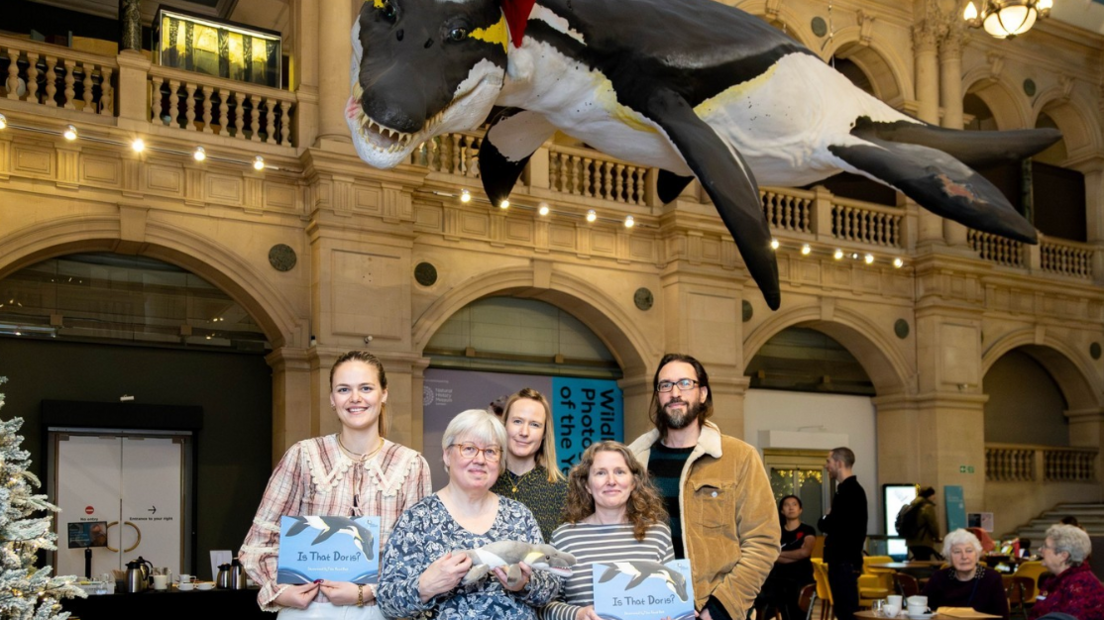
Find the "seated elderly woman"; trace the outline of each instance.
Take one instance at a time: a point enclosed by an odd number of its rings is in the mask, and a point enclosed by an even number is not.
[[[934,610],[943,607],[970,607],[977,611],[1000,616],[1006,620],[1009,618],[1009,605],[1000,574],[978,563],[983,546],[974,534],[964,529],[958,529],[945,536],[943,544],[943,555],[952,566],[933,573],[922,593],[928,597],[928,605]]]
[[[1044,545],[1039,548],[1043,564],[1054,576],[1040,584],[1040,593],[1029,617],[1033,619],[1055,612],[1070,614],[1081,620],[1104,620],[1104,587],[1092,572],[1085,560],[1091,550],[1091,542],[1086,532],[1076,526],[1059,524],[1048,528]]]
[[[482,410],[468,410],[457,415],[446,428],[442,444],[444,464],[450,480],[445,487],[415,504],[399,518],[385,548],[377,598],[385,616],[419,619],[460,620],[492,619],[513,620],[533,620],[536,616],[535,608],[545,606],[559,590],[559,578],[545,571],[535,571],[520,563],[521,579],[509,586],[506,572],[498,567],[489,575],[468,585],[460,584],[472,565],[471,558],[460,552],[500,541],[515,541],[537,544],[543,543],[540,527],[530,511],[520,503],[489,492],[504,467],[503,452],[507,439],[504,427],[492,414]]]

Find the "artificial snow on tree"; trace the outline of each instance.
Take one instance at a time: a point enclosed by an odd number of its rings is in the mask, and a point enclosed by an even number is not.
[[[41,486],[39,479],[27,470],[30,464],[29,452],[20,448],[24,438],[16,433],[24,423],[20,417],[7,421],[0,420],[0,618],[19,620],[65,620],[70,612],[62,612],[58,600],[62,598],[87,595],[76,585],[74,576],[52,577],[50,566],[35,567],[36,554],[41,549],[55,550],[56,535],[51,528],[52,514],[59,512],[58,507],[46,501],[46,496],[32,493],[33,489]],[[0,409],[4,403],[4,395],[0,392]],[[0,385],[6,381],[6,377],[0,377]]]

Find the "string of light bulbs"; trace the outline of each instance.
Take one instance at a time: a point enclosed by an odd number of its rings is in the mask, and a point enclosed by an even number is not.
[[[280,170],[280,168],[266,163],[263,156],[257,155],[251,160],[209,155],[203,146],[197,146],[191,151],[148,145],[142,137],[136,137],[129,143],[120,140],[89,134],[81,134],[73,124],[69,124],[60,130],[13,123],[9,123],[5,115],[0,112],[0,131],[8,128],[49,135],[60,136],[71,142],[80,141],[124,147],[128,146],[136,153],[142,153],[147,151],[173,155],[190,156],[197,162],[209,161],[250,166],[257,171],[270,170]]]
[[[647,227],[648,225],[637,224],[633,215],[627,215],[623,218],[614,218],[599,216],[596,209],[588,209],[582,216],[577,212],[569,211],[553,210],[547,201],[541,201],[534,205],[512,202],[508,200],[503,200],[496,206],[502,210],[507,210],[512,208],[537,213],[540,217],[559,216],[574,219],[582,219],[589,223],[597,223],[595,222],[618,224],[630,229],[639,226]],[[438,196],[456,199],[465,204],[475,201],[491,205],[490,200],[480,196],[478,197],[466,188],[462,188],[456,193],[434,190],[430,193]]]
[[[816,249],[809,243],[804,243],[799,246],[799,251],[802,256],[809,256],[815,252],[819,254],[830,255],[834,260],[839,261],[847,259],[855,261],[861,261],[867,265],[872,265],[877,261],[877,257],[871,252],[848,251],[841,248],[836,248],[831,251],[820,251]],[[905,260],[899,256],[895,256],[889,262],[895,268],[899,269],[905,266]],[[782,247],[782,243],[776,237],[770,241],[770,246],[772,250],[777,251]]]

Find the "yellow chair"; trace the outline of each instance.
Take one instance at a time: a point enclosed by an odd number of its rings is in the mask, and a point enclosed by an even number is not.
[[[891,563],[895,560],[888,556],[866,556],[863,560],[863,572],[858,579],[859,605],[863,608],[869,608],[874,600],[883,599],[894,591],[894,579],[895,571],[891,569],[873,568],[872,564],[880,564]]]
[[[830,620],[832,617],[833,598],[828,580],[827,571],[827,566],[821,558],[811,558],[816,589],[816,598],[821,601],[821,620]]]
[[[1027,605],[1034,605],[1038,593],[1039,577],[1049,571],[1043,566],[1041,561],[1030,561],[1020,564],[1012,577],[1029,579],[1035,584],[1035,588],[1031,591],[1030,596],[1025,596],[1023,602]]]

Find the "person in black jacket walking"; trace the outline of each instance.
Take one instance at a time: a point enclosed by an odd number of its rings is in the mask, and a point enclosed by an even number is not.
[[[854,451],[846,447],[838,447],[829,453],[826,463],[829,476],[838,483],[829,513],[819,518],[818,527],[825,536],[824,560],[828,566],[829,585],[834,599],[834,612],[839,620],[854,620],[854,615],[859,606],[858,577],[862,570],[862,560],[867,528],[868,512],[866,494],[852,471],[855,461]]]

